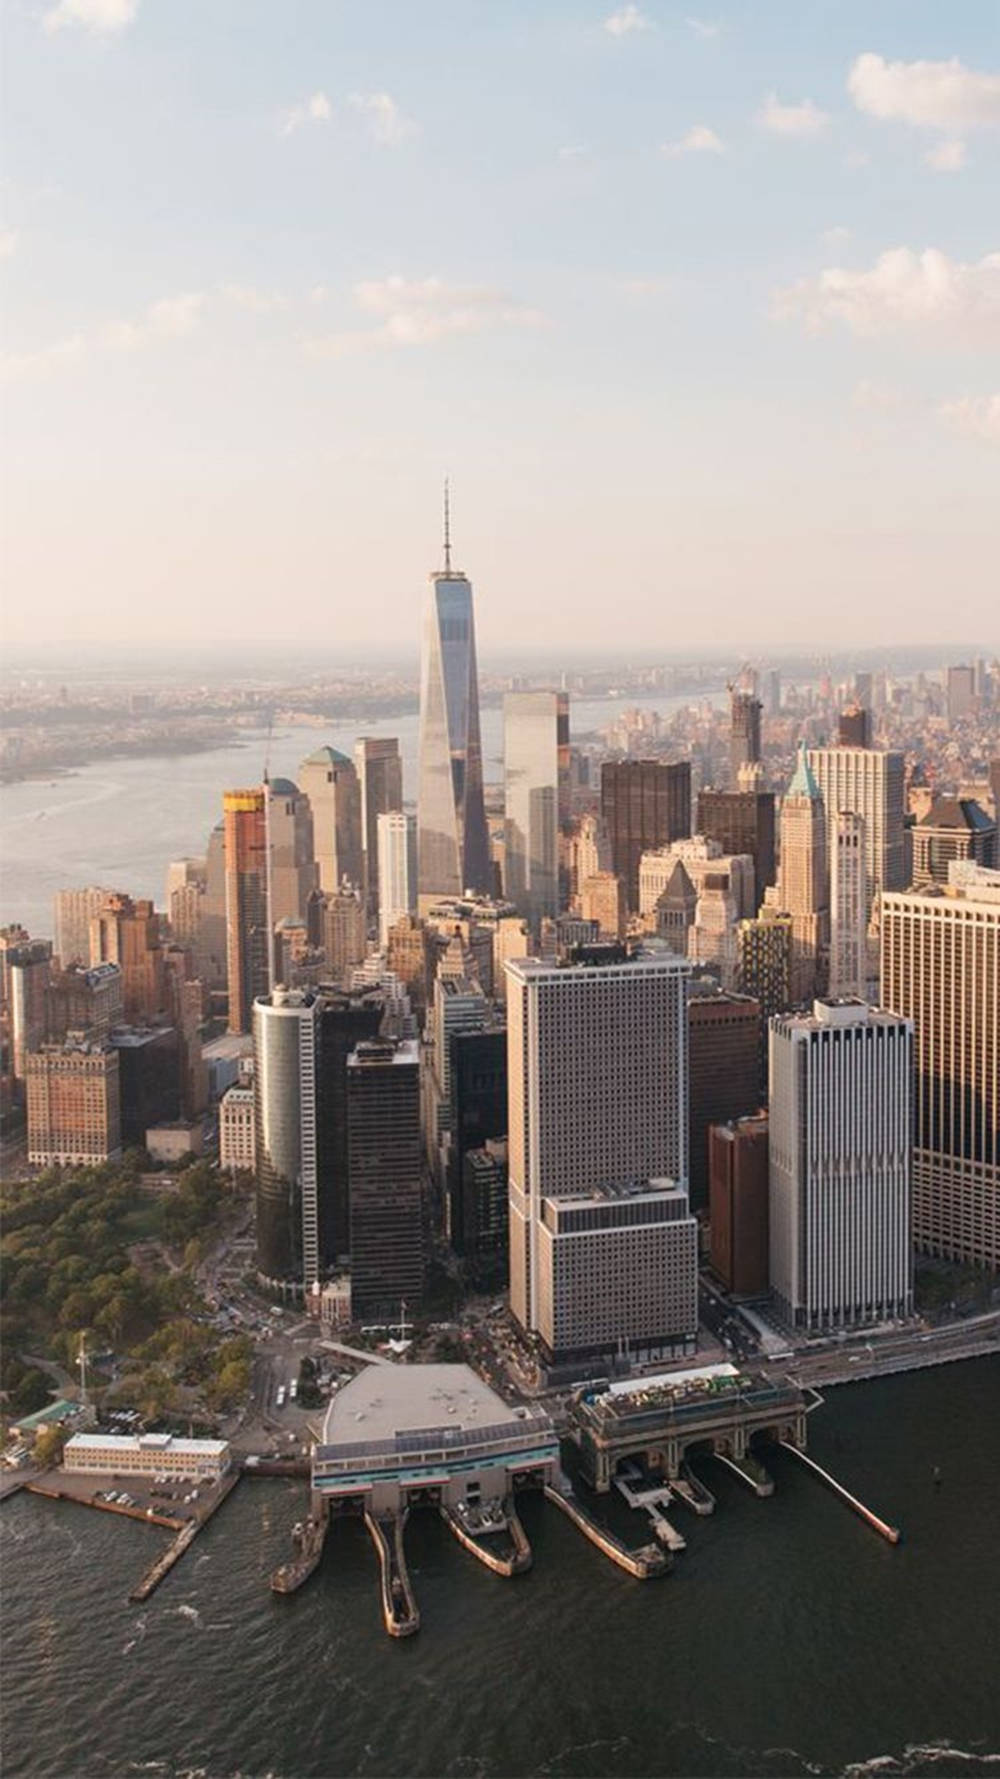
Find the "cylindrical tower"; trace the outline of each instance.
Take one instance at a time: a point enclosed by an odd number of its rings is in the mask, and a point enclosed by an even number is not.
[[[319,1275],[316,1080],[317,1005],[312,993],[277,988],[272,995],[257,997],[253,1010],[257,1225],[257,1268],[264,1280],[283,1289],[308,1290]]]

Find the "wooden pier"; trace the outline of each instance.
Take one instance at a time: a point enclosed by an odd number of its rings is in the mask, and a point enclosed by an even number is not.
[[[389,1634],[399,1638],[415,1634],[420,1628],[420,1616],[406,1567],[403,1538],[408,1511],[379,1520],[366,1508],[364,1518],[379,1559],[381,1600],[384,1623]]]
[[[544,1496],[564,1513],[584,1536],[618,1566],[638,1579],[649,1579],[666,1573],[671,1564],[668,1553],[657,1544],[648,1544],[636,1550],[629,1550],[612,1534],[598,1525],[587,1515],[574,1498],[546,1483],[543,1488]]]

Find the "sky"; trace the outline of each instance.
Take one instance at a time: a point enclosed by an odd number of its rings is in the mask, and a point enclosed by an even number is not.
[[[964,642],[1000,647],[1000,9],[995,0],[712,0],[315,0],[5,0],[0,225],[4,627],[10,645],[105,640],[108,646],[316,642],[324,651],[418,641],[421,591],[440,558],[441,488],[451,477],[454,559],[475,584],[480,648],[635,649]]]

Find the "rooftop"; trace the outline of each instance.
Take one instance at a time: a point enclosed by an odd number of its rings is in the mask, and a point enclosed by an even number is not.
[[[122,1454],[140,1451],[157,1451],[185,1456],[222,1457],[228,1450],[228,1442],[220,1440],[188,1438],[162,1434],[122,1435],[96,1433],[74,1434],[67,1444],[67,1450],[109,1450]]]
[[[323,1445],[354,1445],[416,1432],[446,1428],[452,1433],[508,1425],[512,1433],[522,1421],[531,1418],[526,1411],[511,1407],[467,1365],[438,1363],[367,1367],[335,1396],[326,1412],[323,1430]]]

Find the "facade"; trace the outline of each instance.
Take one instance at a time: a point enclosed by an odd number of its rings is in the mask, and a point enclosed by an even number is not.
[[[345,1263],[350,1243],[350,1190],[347,1091],[349,1057],[360,1042],[376,1040],[385,1022],[391,1023],[392,990],[376,986],[354,992],[335,993],[325,987],[320,996],[319,1028],[320,1050],[320,1170],[321,1192],[319,1211],[320,1259],[325,1272]]]
[[[340,988],[349,985],[352,970],[364,960],[366,952],[366,919],[363,899],[360,890],[350,887],[343,887],[322,897],[319,916],[320,946],[330,977]]]
[[[277,778],[267,782],[264,787],[267,835],[269,928],[272,935],[277,924],[284,919],[299,921],[305,917],[310,894],[318,885],[318,874],[314,854],[314,832],[312,811],[308,797],[289,779]]]
[[[780,863],[775,905],[791,917],[792,948],[791,969],[791,995],[794,1006],[809,1001],[822,985],[829,938],[829,906],[826,820],[820,791],[802,745],[794,775],[782,801],[780,823]]]
[[[353,1318],[400,1314],[401,1302],[413,1310],[421,1299],[424,1278],[419,1069],[418,1045],[412,1040],[378,1040],[358,1044],[347,1062],[347,1108],[350,1196],[351,1299]]]
[[[953,885],[884,896],[881,935],[881,996],[883,1004],[914,1022],[916,1050],[916,1137],[914,1161],[914,1239],[919,1248],[931,1254],[994,1268],[1000,1266],[1000,872],[952,865]]]
[[[119,1087],[119,1058],[116,1050],[85,1038],[68,1038],[61,1044],[46,1044],[26,1057],[27,1150],[32,1165],[77,1165],[98,1163],[117,1158],[121,1152],[121,1129]]]
[[[89,886],[81,888],[66,889],[56,892],[54,899],[54,951],[64,969],[74,963],[88,964],[91,960],[90,949],[91,923],[111,891],[103,887]]]
[[[151,1126],[176,1121],[181,1114],[181,1061],[179,1036],[175,1027],[117,1026],[111,1033],[110,1042],[119,1055],[119,1071],[121,1134],[124,1145],[144,1146],[146,1132]]]
[[[90,956],[92,964],[114,963],[121,967],[124,1017],[130,1024],[147,1025],[165,1010],[166,1002],[165,967],[159,919],[150,900],[134,900],[125,894],[113,894],[106,897],[91,925]]]
[[[961,721],[971,716],[975,710],[976,692],[975,668],[970,665],[949,666],[946,672],[946,696],[948,717],[950,721]]]
[[[871,1010],[860,1001],[816,1000],[811,1014],[792,1014],[772,1021],[769,1186],[769,1279],[782,1314],[793,1326],[819,1332],[905,1317],[912,1312],[913,1023],[908,1018]]]
[[[376,826],[377,896],[380,946],[384,949],[388,943],[389,932],[399,919],[415,911],[417,903],[417,826],[415,817],[399,809],[378,814]]]
[[[488,1199],[483,1160],[473,1182],[468,1181],[466,1159],[472,1151],[484,1158],[491,1144],[503,1143],[503,1227],[499,1240],[505,1254],[507,1243],[506,1143],[507,1125],[507,1037],[504,1028],[455,1030],[449,1034],[450,1062],[449,1078],[450,1104],[447,1185],[447,1232],[453,1251],[463,1256],[497,1244],[490,1232],[493,1220],[488,1203],[482,1212],[477,1206]],[[499,1157],[489,1155],[495,1174]],[[470,1186],[473,1200],[470,1215]]]
[[[624,936],[627,917],[625,890],[623,882],[615,871],[597,872],[583,881],[580,899],[581,919],[595,925],[600,939],[616,941]]]
[[[866,925],[871,921],[877,896],[886,890],[900,889],[906,886],[905,823],[905,763],[903,753],[862,747],[811,748],[808,762],[819,788],[826,815],[828,856],[832,856],[835,823],[841,811],[850,811],[862,817],[865,823]]]
[[[88,968],[74,964],[53,975],[50,981],[48,999],[48,1023],[50,1036],[57,1039],[72,1031],[85,1031],[97,1040],[106,1041],[113,1027],[120,1024],[123,1018],[122,974],[119,965],[108,963]]]
[[[699,834],[718,843],[723,855],[750,855],[754,862],[754,906],[748,915],[759,911],[766,889],[776,883],[775,820],[775,793],[757,790],[723,791],[708,788],[699,793],[697,809],[697,826]]]
[[[423,622],[420,711],[418,814],[419,896],[460,895],[469,890],[487,894],[494,888],[484,805],[478,681],[472,585],[464,574],[452,570],[446,515],[444,570],[430,577]]]
[[[761,761],[761,726],[762,704],[752,691],[730,689],[730,769],[731,785],[734,790],[739,787],[741,769]]]
[[[752,1298],[766,1295],[769,1287],[769,1128],[766,1114],[712,1126],[709,1133],[711,1268],[727,1291],[737,1296]]]
[[[320,1275],[319,1207],[319,1127],[317,1109],[317,1041],[318,1007],[314,997],[302,991],[278,988],[272,995],[258,997],[253,1008],[257,1245],[257,1272],[275,1286],[311,1289]]]
[[[396,737],[360,737],[355,744],[354,761],[359,784],[361,812],[362,864],[362,885],[368,919],[373,920],[380,916],[379,886],[380,878],[378,822],[382,815],[403,810],[402,762]]]
[[[5,970],[10,1018],[12,1072],[16,1080],[24,1080],[29,1054],[39,1048],[48,1036],[49,998],[52,964],[52,946],[50,941],[29,940],[6,951]]]
[[[689,982],[688,1019],[689,1071],[688,1136],[690,1199],[692,1212],[706,1211],[709,1200],[709,1132],[713,1125],[742,1117],[756,1111],[760,1103],[760,1005],[753,997],[724,991],[697,981]]]
[[[841,811],[837,815],[832,828],[829,991],[832,998],[850,997],[868,999],[868,960],[866,900],[865,828],[864,817],[852,811]]]
[[[511,1309],[523,1328],[544,1338],[540,1247],[568,1228],[553,1211],[546,1235],[541,1235],[547,1201],[591,1197],[614,1187],[667,1180],[684,1188],[686,1212],[687,1160],[687,1017],[685,995],[686,963],[672,954],[646,948],[624,963],[549,966],[533,958],[508,962],[508,1109],[510,1196]],[[592,1221],[597,1249],[604,1229],[609,1246],[609,1279],[630,1218],[627,1195],[621,1198],[618,1212]],[[663,1327],[648,1327],[650,1340],[665,1334]]]
[[[542,918],[555,918],[562,905],[560,878],[560,840],[569,818],[569,694],[556,691],[507,692],[504,699],[505,826],[504,893],[537,934]]]
[[[218,1481],[231,1467],[231,1451],[228,1442],[220,1440],[184,1438],[167,1434],[113,1435],[101,1433],[79,1433],[72,1436],[64,1446],[62,1466],[67,1473],[146,1477],[158,1475],[210,1482]]]
[[[351,760],[330,746],[322,746],[301,763],[298,774],[299,787],[308,798],[312,811],[315,854],[320,889],[329,895],[338,892],[345,880],[354,888],[361,889],[363,873],[361,797],[357,771]]]
[[[459,1216],[461,1229],[461,1253],[475,1282],[495,1288],[506,1282],[509,1266],[508,1151],[506,1138],[490,1138],[481,1147],[464,1150],[461,1159],[461,1199]]]
[[[601,815],[610,845],[613,871],[623,880],[628,911],[639,910],[639,864],[642,853],[691,835],[691,762],[668,763],[652,759],[603,763],[601,777]]]
[[[997,824],[974,799],[934,797],[928,811],[917,821],[912,834],[913,856],[912,884],[915,888],[930,883],[947,884],[951,861],[964,860],[989,868],[996,866]]]
[[[554,1482],[559,1468],[559,1442],[551,1419],[540,1407],[512,1408],[468,1366],[457,1364],[418,1364],[395,1367],[366,1367],[337,1393],[326,1412],[322,1443],[313,1449],[312,1491],[334,1506],[353,1502],[376,1516],[400,1515],[411,1504],[434,1502],[461,1511],[501,1508],[521,1480]]]
[[[870,711],[855,702],[841,713],[838,720],[838,743],[839,747],[867,748],[872,746],[872,724]]]
[[[234,1033],[248,1033],[252,1026],[252,1011],[255,999],[269,989],[268,852],[264,788],[226,791],[223,798],[226,944],[226,972],[229,998],[228,1029]]]
[[[254,1096],[253,1087],[233,1086],[224,1094],[219,1107],[219,1162],[221,1167],[235,1172],[241,1170],[254,1171],[256,1163]]]

